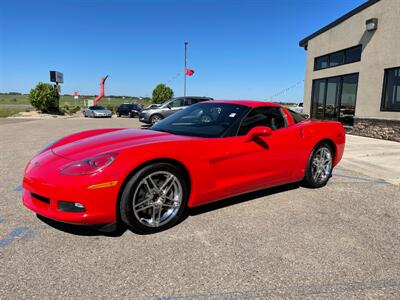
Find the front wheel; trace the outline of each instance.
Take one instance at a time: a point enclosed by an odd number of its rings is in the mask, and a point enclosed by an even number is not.
[[[189,190],[187,180],[182,171],[173,165],[166,163],[157,163],[145,167],[137,172],[128,182],[122,193],[120,205],[120,213],[122,221],[133,231],[139,233],[146,234],[158,232],[173,226],[183,218],[186,207],[189,194]]]
[[[325,186],[331,176],[333,168],[333,151],[330,145],[326,142],[322,142],[316,145],[309,158],[305,176],[304,181],[305,185],[312,188],[317,188]]]
[[[164,118],[160,115],[156,114],[152,116],[151,115],[150,121],[152,125],[153,125],[163,119]]]

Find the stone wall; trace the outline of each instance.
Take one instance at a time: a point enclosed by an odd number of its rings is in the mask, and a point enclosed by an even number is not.
[[[395,120],[373,119],[355,118],[353,127],[350,134],[375,138],[395,141],[400,142],[400,120]]]

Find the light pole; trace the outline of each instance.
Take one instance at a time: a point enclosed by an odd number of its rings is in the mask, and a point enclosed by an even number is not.
[[[186,97],[186,81],[187,73],[186,75],[187,65],[187,48],[188,42],[184,42],[184,97]]]

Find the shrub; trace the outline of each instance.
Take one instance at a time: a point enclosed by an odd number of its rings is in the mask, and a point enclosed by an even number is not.
[[[30,89],[29,98],[31,105],[41,112],[58,112],[58,106],[59,96],[58,92],[56,88],[50,84],[39,82],[34,89]]]
[[[71,112],[69,113],[74,114],[80,111],[81,110],[80,106],[76,106],[69,111]]]
[[[109,104],[106,106],[106,109],[110,110],[112,113],[115,113],[115,107],[113,105]]]

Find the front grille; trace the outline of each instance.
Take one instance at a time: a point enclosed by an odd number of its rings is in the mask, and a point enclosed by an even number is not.
[[[45,197],[31,192],[31,196],[35,199],[45,203],[50,204],[50,199]]]

